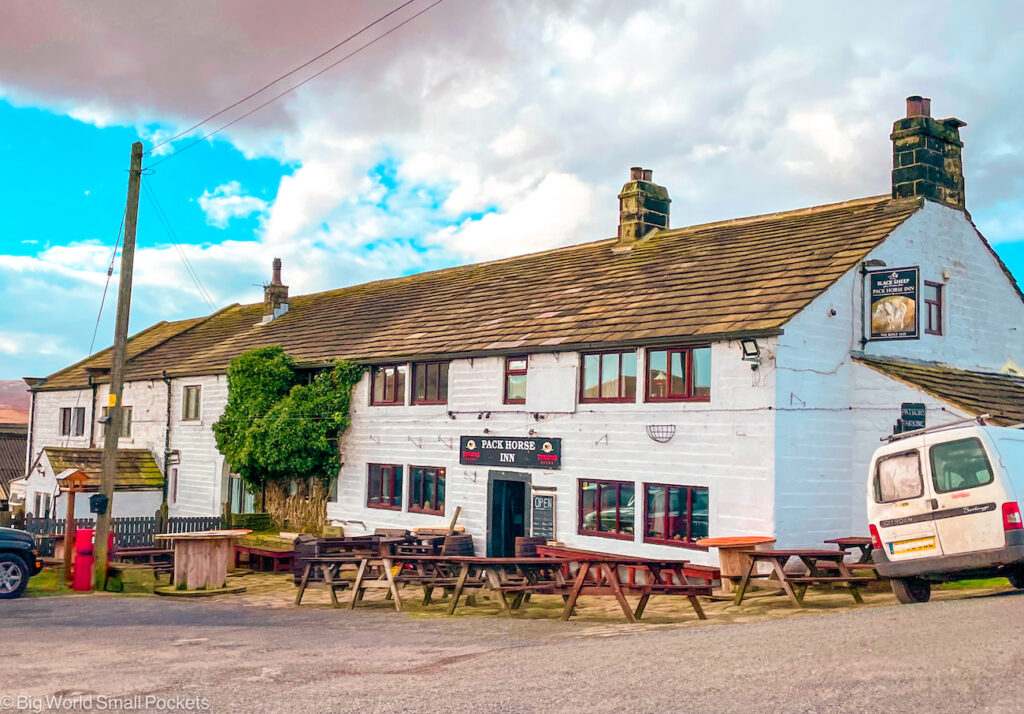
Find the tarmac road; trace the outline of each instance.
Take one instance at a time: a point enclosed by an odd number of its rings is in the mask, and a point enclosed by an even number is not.
[[[205,710],[186,698],[207,699],[206,712],[673,712],[862,712],[867,711],[1024,712],[1024,592],[997,596],[799,616],[752,624],[699,626],[603,625],[489,618],[417,619],[382,610],[274,610],[232,605],[229,600],[185,601],[150,598],[34,598],[0,603],[0,712],[21,697],[24,710],[48,711],[45,695],[92,696],[92,711],[113,703],[98,697],[128,697],[125,705],[146,707],[146,695],[170,699],[179,709]],[[75,710],[90,711],[87,697]]]

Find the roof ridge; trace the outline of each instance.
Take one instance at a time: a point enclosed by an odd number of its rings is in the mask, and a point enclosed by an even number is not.
[[[83,365],[93,359],[111,350],[113,346],[108,346],[98,351],[88,355],[79,361],[42,378],[43,382],[41,386],[45,386],[45,382],[51,378]],[[167,324],[171,324],[172,321],[162,320],[153,324],[128,338],[130,340],[150,332],[163,325]],[[38,378],[22,378],[25,380]]]
[[[1024,384],[1024,376],[1008,372],[992,371],[984,369],[967,369],[944,362],[924,360],[915,358],[898,358],[886,356],[872,355],[858,351],[852,351],[850,357],[859,362],[869,362],[874,361],[886,364],[914,366],[947,370],[980,375],[988,375],[1020,381]]]

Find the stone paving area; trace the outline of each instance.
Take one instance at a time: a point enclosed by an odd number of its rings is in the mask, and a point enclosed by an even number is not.
[[[730,600],[702,600],[707,620],[699,621],[685,598],[655,596],[650,600],[641,622],[632,625],[626,622],[615,599],[611,597],[581,597],[573,621],[607,626],[609,633],[618,633],[622,627],[654,628],[759,622],[803,615],[894,605],[898,602],[885,583],[879,583],[862,592],[865,603],[858,606],[847,592],[839,589],[810,588],[805,596],[803,608],[794,608],[785,596],[773,594],[780,591],[757,591],[749,595],[739,607]],[[247,607],[293,608],[297,589],[291,576],[286,574],[249,573],[229,576],[229,584],[245,585],[246,590],[243,594],[222,596]],[[403,613],[394,612],[393,602],[384,599],[384,592],[369,591],[355,611],[391,612],[396,618],[447,618],[448,601],[439,599],[435,591],[435,603],[425,607],[420,604],[422,590],[418,587],[406,586],[402,591]],[[562,597],[554,595],[536,595],[513,614],[513,618],[559,620],[563,607]],[[493,617],[505,619],[497,602],[486,593],[477,595],[475,606],[460,605],[453,617]],[[932,600],[953,600],[1011,590],[1008,586],[949,590],[933,587]],[[302,610],[332,610],[327,590],[311,584],[303,598]],[[337,591],[342,606],[337,616],[350,616],[347,607],[350,591]],[[586,634],[600,636],[600,632],[591,627]]]

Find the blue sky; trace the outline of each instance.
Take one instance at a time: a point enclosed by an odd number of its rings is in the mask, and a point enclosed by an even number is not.
[[[144,195],[141,202],[132,328],[210,312],[203,290],[215,306],[260,300],[272,257],[283,257],[285,281],[295,294],[614,235],[617,193],[632,165],[650,167],[672,195],[673,227],[889,192],[891,150],[888,135],[909,93],[931,96],[934,116],[962,118],[968,210],[1019,280],[1024,276],[1024,135],[1016,118],[1024,111],[1017,87],[1024,70],[1024,12],[1016,3],[989,3],[969,8],[953,3],[870,3],[823,8],[815,3],[756,1],[733,4],[726,23],[716,2],[682,1],[551,3],[450,1],[251,118],[155,168],[143,182],[165,210],[180,248],[175,248]],[[0,198],[0,340],[0,380],[47,374],[86,356],[125,196],[130,143],[141,137],[147,147],[308,59],[382,12],[380,3],[308,1],[288,7],[266,0],[239,5],[197,2],[190,10],[126,2],[95,9],[39,3],[15,6],[0,32],[0,157],[9,177]],[[101,321],[97,349],[112,339],[112,298]],[[185,268],[182,252],[202,285],[201,292]]]

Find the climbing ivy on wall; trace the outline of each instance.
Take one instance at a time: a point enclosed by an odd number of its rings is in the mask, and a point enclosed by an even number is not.
[[[349,361],[338,361],[332,369],[325,370],[305,384],[294,360],[279,347],[266,347],[244,353],[233,359],[228,371],[228,402],[223,414],[213,428],[218,447],[236,473],[254,490],[273,484],[311,478],[326,482],[336,476],[340,467],[337,442],[350,424],[349,413],[352,390],[362,376],[363,367]]]

